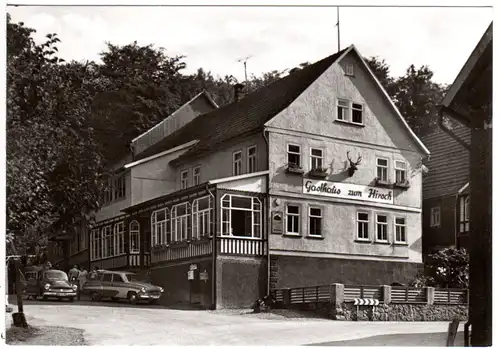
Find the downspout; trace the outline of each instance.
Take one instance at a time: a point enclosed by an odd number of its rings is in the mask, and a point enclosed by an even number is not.
[[[271,214],[270,207],[270,172],[267,176],[266,191],[266,208],[267,214],[266,223],[266,227],[267,237],[266,235],[267,243],[267,280],[266,295],[270,295],[271,291],[270,279],[271,273],[271,261],[269,245],[269,235],[270,237],[269,231]],[[266,135],[266,130],[264,127],[263,132],[263,137],[266,143],[266,163],[269,170],[269,141]]]
[[[216,276],[216,258],[217,240],[216,242],[217,234],[216,230],[217,224],[216,226],[217,218],[217,208],[216,210],[217,202],[215,197],[212,193],[209,188],[209,183],[207,182],[205,186],[205,189],[210,196],[212,197],[214,205],[213,207],[214,211],[214,218],[212,222],[211,221],[213,234],[212,239],[213,248],[212,255],[212,304],[211,306],[215,311],[216,307],[216,284],[215,280]]]

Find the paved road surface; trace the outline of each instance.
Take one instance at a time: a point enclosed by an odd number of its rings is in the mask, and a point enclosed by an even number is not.
[[[25,310],[29,323],[34,326],[63,326],[83,329],[86,343],[92,345],[272,345],[300,345],[357,339],[385,334],[446,332],[448,323],[442,322],[344,322],[311,318],[302,319],[260,314],[239,315],[235,312],[230,313],[193,310],[182,310],[168,309],[157,306],[142,306],[132,307],[127,304],[80,302],[61,302],[25,301]],[[446,343],[432,343],[432,345],[443,345]]]

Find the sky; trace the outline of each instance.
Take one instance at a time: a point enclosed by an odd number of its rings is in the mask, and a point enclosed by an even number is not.
[[[75,6],[57,7],[19,7],[7,7],[14,22],[22,21],[27,26],[38,30],[35,39],[40,43],[47,33],[57,33],[62,42],[59,46],[60,57],[69,60],[99,60],[99,53],[106,49],[105,41],[117,45],[126,45],[136,40],[141,45],[152,44],[157,47],[164,47],[168,55],[184,55],[187,66],[186,73],[195,72],[200,66],[216,75],[232,75],[242,81],[244,77],[244,68],[239,59],[251,56],[247,62],[248,74],[260,75],[265,72],[295,67],[304,61],[314,62],[336,52],[338,47],[336,22],[337,18],[337,7],[171,7],[167,6],[145,7],[79,7]],[[492,8],[449,8],[429,7],[425,8],[391,7],[340,7],[340,40],[341,48],[354,44],[364,57],[377,56],[386,60],[391,69],[390,74],[395,77],[403,75],[410,64],[427,65],[435,72],[434,80],[439,83],[451,84],[494,17]]]

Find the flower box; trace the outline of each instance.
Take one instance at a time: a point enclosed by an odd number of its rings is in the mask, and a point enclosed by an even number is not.
[[[292,174],[297,174],[301,175],[304,174],[304,169],[303,171],[302,167],[301,167],[294,163],[290,163],[287,165],[286,172]]]
[[[312,169],[310,170],[308,175],[313,178],[321,179],[325,179],[328,175],[327,170],[326,168],[315,168],[317,169]]]
[[[381,180],[380,178],[376,177],[374,182],[376,186],[382,187],[391,188],[393,187],[393,183],[389,182],[390,181]]]
[[[400,188],[405,190],[409,188],[410,186],[410,184],[408,180],[407,180],[403,182],[396,182],[394,183],[394,187]]]

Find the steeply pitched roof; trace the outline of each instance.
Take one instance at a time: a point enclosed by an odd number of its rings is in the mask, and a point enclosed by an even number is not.
[[[345,49],[280,79],[247,95],[242,100],[224,106],[198,117],[183,127],[137,156],[134,160],[138,160],[190,141],[196,139],[201,141],[174,162],[179,162],[188,157],[211,151],[218,145],[233,138],[258,131],[263,128],[265,123],[289,105],[338,59],[346,50]]]
[[[423,181],[423,198],[426,199],[443,196],[456,195],[459,190],[469,181],[469,152],[452,137],[440,129],[436,132],[422,137],[422,141],[427,146],[431,153],[430,159],[424,162],[429,170]],[[452,132],[466,142],[470,144],[470,129],[464,126],[460,126],[453,129]]]

